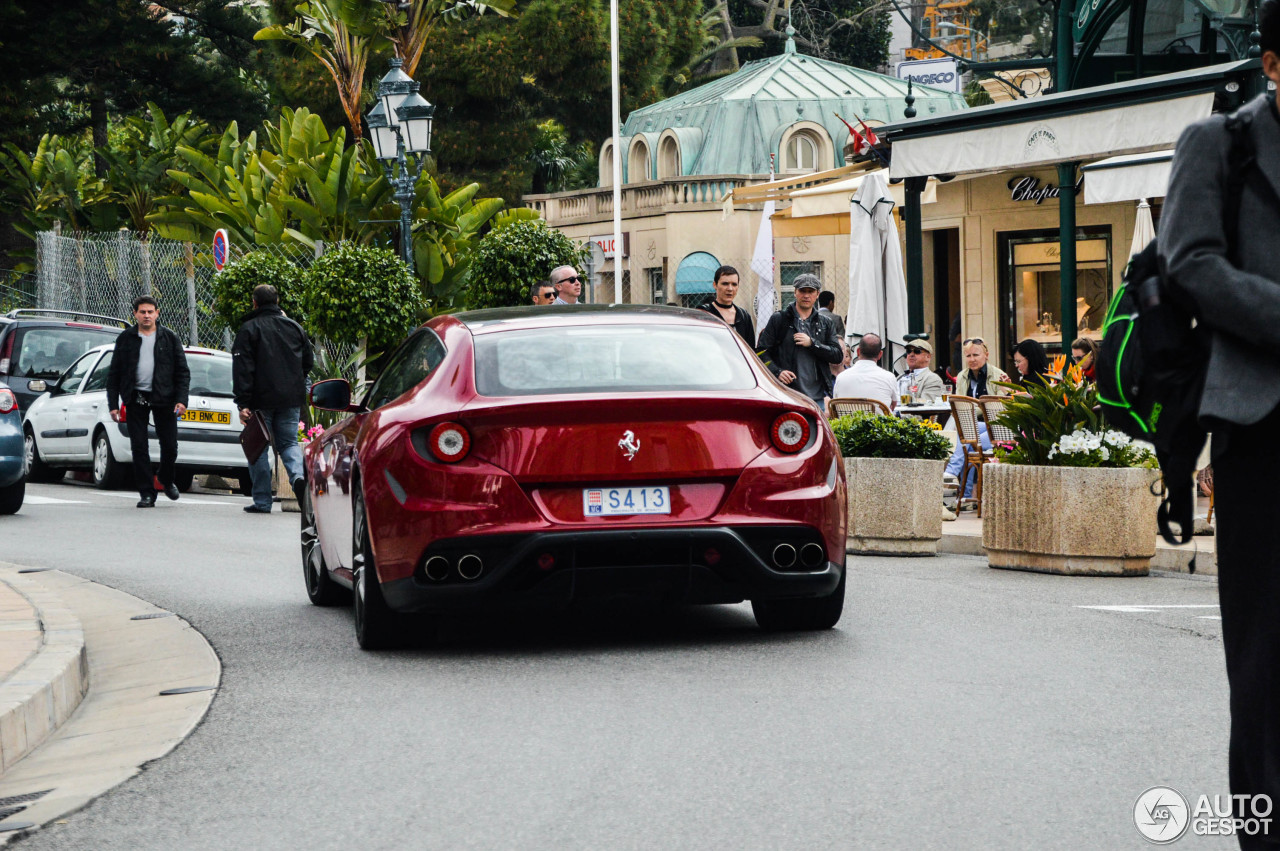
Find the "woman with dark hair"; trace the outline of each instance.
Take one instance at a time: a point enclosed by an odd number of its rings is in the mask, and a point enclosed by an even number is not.
[[[1042,384],[1048,384],[1049,364],[1047,355],[1042,345],[1033,339],[1028,338],[1018,343],[1014,350],[1013,357],[1016,373],[1013,380],[1024,387],[1033,381]]]
[[[1072,360],[1075,365],[1079,366],[1085,379],[1091,383],[1096,382],[1096,359],[1099,346],[1096,341],[1087,337],[1081,337],[1072,342],[1071,346]]]

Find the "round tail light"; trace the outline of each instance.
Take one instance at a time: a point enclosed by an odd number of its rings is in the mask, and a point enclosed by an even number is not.
[[[806,418],[794,411],[780,415],[774,422],[771,431],[771,436],[773,443],[778,450],[787,453],[796,453],[800,451],[808,444],[810,435],[810,425]]]
[[[0,413],[6,414],[14,410],[18,405],[16,398],[12,391],[6,388],[0,388]]]
[[[440,460],[447,463],[454,463],[463,459],[469,451],[471,440],[469,433],[464,426],[456,423],[448,422],[435,426],[431,431],[429,437],[429,447],[433,454]]]

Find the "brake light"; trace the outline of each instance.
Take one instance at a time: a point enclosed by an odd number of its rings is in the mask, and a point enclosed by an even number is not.
[[[0,414],[7,414],[14,410],[19,406],[15,395],[9,388],[0,388]]]
[[[126,423],[126,405],[122,403],[119,408],[119,412],[117,422],[122,423]]]
[[[447,463],[454,463],[463,459],[469,451],[471,440],[469,433],[464,426],[456,423],[446,422],[435,426],[429,434],[428,445],[432,453],[440,460]]]
[[[810,426],[808,420],[797,412],[789,412],[779,416],[774,422],[771,431],[771,436],[773,443],[778,450],[789,454],[798,452],[808,444],[810,433]]]
[[[83,328],[104,330],[103,326],[95,324],[91,324],[78,322],[67,322],[63,324],[67,327]]]
[[[11,333],[6,336],[2,345],[0,345],[0,374],[8,374],[10,366],[15,334]]]

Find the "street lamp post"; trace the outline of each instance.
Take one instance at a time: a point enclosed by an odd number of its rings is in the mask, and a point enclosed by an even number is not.
[[[380,81],[377,92],[377,103],[365,117],[376,156],[382,163],[388,182],[393,188],[393,197],[401,207],[400,230],[401,253],[404,262],[412,268],[412,204],[415,198],[415,186],[422,169],[423,158],[429,154],[433,119],[435,108],[418,93],[420,84],[403,72],[401,59],[394,58],[388,73]],[[407,154],[416,154],[416,160],[411,163]]]

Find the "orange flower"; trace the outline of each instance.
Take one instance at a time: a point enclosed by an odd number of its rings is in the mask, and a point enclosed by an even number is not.
[[[1052,373],[1058,376],[1061,376],[1066,365],[1066,357],[1062,353],[1054,357],[1052,364]]]

